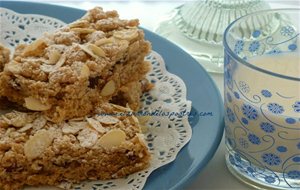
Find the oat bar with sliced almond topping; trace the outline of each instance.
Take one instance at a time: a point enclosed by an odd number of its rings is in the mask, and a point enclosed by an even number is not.
[[[109,179],[120,178],[145,168],[149,165],[150,155],[146,146],[144,140],[138,120],[135,116],[127,116],[123,113],[131,112],[131,109],[107,103],[96,109],[98,114],[87,116],[83,118],[76,118],[56,124],[49,121],[39,112],[24,112],[14,111],[0,116],[0,189],[5,190],[16,190],[21,188],[25,185],[37,186],[38,185],[58,185],[63,182],[72,183],[76,183],[85,180]]]
[[[28,45],[20,45],[17,47],[12,60],[4,66],[4,71],[0,73],[0,96],[6,97],[10,100],[24,106],[30,110],[43,112],[52,122],[58,123],[66,119],[83,116],[92,112],[94,108],[103,102],[111,101],[114,96],[119,96],[129,83],[140,84],[131,87],[135,100],[130,99],[130,93],[123,97],[123,101],[127,102],[135,111],[139,106],[139,95],[141,95],[143,89],[148,89],[149,83],[144,83],[146,73],[150,70],[150,63],[144,60],[145,56],[150,52],[151,47],[149,42],[144,39],[144,31],[138,28],[138,20],[124,20],[120,19],[116,11],[109,11],[105,12],[99,7],[88,11],[82,18],[51,34],[47,34]]]

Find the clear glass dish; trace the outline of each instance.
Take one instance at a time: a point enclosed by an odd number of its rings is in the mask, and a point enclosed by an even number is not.
[[[227,26],[236,19],[249,13],[270,8],[270,6],[265,2],[261,0],[211,0],[203,1],[199,0],[186,3],[176,8],[166,16],[166,18],[161,22],[159,24],[155,30],[155,32],[167,38],[181,47],[191,55],[210,72],[223,73],[223,59],[224,55],[222,42],[223,34]]]

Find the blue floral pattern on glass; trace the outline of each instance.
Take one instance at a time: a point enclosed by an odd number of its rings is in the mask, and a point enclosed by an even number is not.
[[[235,53],[238,54],[243,51],[244,45],[244,41],[242,40],[238,40],[235,45],[234,50]]]
[[[284,146],[278,146],[277,149],[277,151],[282,153],[287,151],[287,148]]]
[[[261,32],[260,30],[255,30],[252,34],[253,37],[256,38],[260,36]]]
[[[296,122],[297,121],[293,118],[287,118],[285,119],[286,123],[291,124],[295,124]]]
[[[256,109],[250,105],[246,104],[243,104],[242,109],[243,114],[250,120],[256,120],[258,117],[258,113]]]
[[[274,177],[270,176],[265,176],[264,179],[267,183],[274,183],[276,181]]]
[[[225,81],[228,87],[231,88],[232,88],[232,84],[233,86],[232,81],[232,76],[229,69],[225,69],[225,71],[224,75]]]
[[[234,157],[231,155],[229,155],[229,160],[232,165],[236,165],[235,162]]]
[[[254,52],[258,50],[260,46],[260,43],[257,41],[253,41],[249,46],[249,50],[250,52]]]
[[[292,36],[295,32],[294,28],[293,28],[290,26],[286,26],[282,27],[280,31],[281,35],[286,36]]]
[[[294,157],[292,160],[295,162],[300,162],[300,157]]]
[[[240,99],[240,95],[236,92],[234,92],[234,95],[236,99]]]
[[[300,171],[296,170],[291,170],[293,171],[289,171],[287,174],[289,178],[294,179],[300,179]]]
[[[234,156],[236,162],[240,163],[242,161],[240,155],[241,154],[235,153]]]
[[[250,89],[249,85],[244,82],[245,81],[240,81],[239,83],[239,87],[242,92],[245,93],[249,93]]]
[[[300,113],[300,101],[296,101],[294,105],[293,103],[293,106],[292,106],[295,112],[296,112]]]
[[[274,49],[270,51],[265,54],[274,55],[282,53],[282,51],[278,49]]]
[[[276,103],[269,103],[267,107],[268,107],[268,110],[275,114],[281,114],[285,111],[284,110],[283,106],[280,105]]]
[[[247,167],[247,171],[252,174],[253,173],[256,171],[251,167]]]
[[[225,54],[224,57],[224,66],[226,67],[230,62],[230,56],[227,54]]]
[[[265,163],[271,166],[278,165],[282,162],[281,161],[280,157],[272,153],[264,153],[263,155],[262,153],[262,158]]]
[[[294,51],[297,49],[297,45],[295,44],[290,44],[288,47],[289,50]]]
[[[227,114],[227,116],[230,122],[235,122],[235,116],[233,112],[230,108],[227,108],[227,112],[226,110]]]
[[[228,92],[227,95],[227,100],[230,102],[232,102],[232,98],[230,94]]]
[[[273,95],[272,94],[270,91],[266,90],[262,90],[261,93],[264,97],[269,98]]]
[[[249,121],[245,118],[243,118],[241,119],[243,124],[248,125]]]
[[[275,130],[274,126],[271,124],[267,122],[264,122],[260,123],[260,125],[261,129],[267,133],[273,133]]]
[[[259,137],[254,134],[249,134],[248,136],[248,140],[253,144],[257,145],[261,144],[261,141]]]
[[[246,149],[249,147],[249,144],[247,140],[243,138],[240,138],[239,141],[240,146],[241,146]]]

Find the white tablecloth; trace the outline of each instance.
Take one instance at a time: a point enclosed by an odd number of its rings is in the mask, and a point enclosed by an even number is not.
[[[107,10],[117,10],[122,17],[123,18],[139,18],[142,26],[148,29],[153,30],[158,23],[167,12],[180,5],[185,1],[178,0],[158,1],[150,0],[146,1],[136,0],[127,1],[105,0],[91,0],[83,1],[79,0],[75,1],[59,0],[54,0],[50,1],[43,1],[43,3],[51,3],[83,9],[89,9],[95,6],[100,6]],[[213,158],[201,173],[196,177],[195,181],[186,187],[186,190],[225,190],[249,190],[253,189],[240,182],[230,174],[226,167],[224,158],[225,150],[224,137],[216,153]],[[291,8],[300,7],[300,0],[289,1],[287,0],[267,0],[271,5],[272,8]],[[223,98],[223,74],[210,74],[220,91]],[[33,0],[36,2],[42,2],[39,0]]]

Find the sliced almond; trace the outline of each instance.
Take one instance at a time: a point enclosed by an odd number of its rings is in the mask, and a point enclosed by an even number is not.
[[[55,71],[55,67],[52,65],[44,64],[40,66],[40,68],[43,72],[48,73],[54,72]]]
[[[100,133],[105,133],[106,131],[106,130],[99,121],[96,120],[92,118],[86,118],[87,121],[91,127]]]
[[[96,31],[95,29],[85,28],[72,28],[69,30],[76,32],[77,33],[84,34],[88,34],[92,33]]]
[[[125,26],[125,28],[130,29],[137,29],[137,26]]]
[[[98,40],[95,42],[96,47],[97,46],[99,46],[107,44],[112,43],[115,41],[113,38],[103,38]]]
[[[29,140],[24,144],[24,152],[26,157],[31,160],[32,159],[34,159],[40,156],[46,149],[46,148],[50,146],[53,140],[54,136],[52,132],[44,130],[40,130],[35,133],[33,137],[32,135]]]
[[[98,136],[97,132],[91,129],[87,128],[86,128],[79,132],[79,133],[77,137],[78,141],[79,139],[80,145],[80,146],[86,148],[90,148],[97,142]]]
[[[67,55],[63,54],[55,65],[56,68],[60,68],[65,62],[66,60],[66,56]]]
[[[83,65],[81,69],[80,76],[83,78],[88,78],[90,75],[90,70],[88,66],[87,65]]]
[[[40,69],[45,72],[48,73],[50,73],[56,71],[58,69],[65,63],[66,59],[66,55],[62,55],[58,61],[57,61],[55,65],[49,65],[45,64],[40,66]]]
[[[104,148],[110,149],[114,147],[120,146],[122,143],[126,141],[126,136],[125,132],[119,129],[114,129],[110,131],[102,136],[99,140],[99,144]]]
[[[116,85],[114,81],[112,80],[111,80],[107,82],[103,88],[100,94],[102,96],[107,96],[112,95],[115,91],[116,89]]]
[[[73,118],[68,121],[82,121],[86,118],[82,117],[77,117],[79,118]]]
[[[69,24],[69,27],[72,28],[85,28],[89,26],[89,22],[86,20],[80,20],[76,21],[72,23]]]
[[[26,56],[30,56],[39,55],[43,49],[47,46],[45,41],[43,40],[45,39],[39,39],[37,40],[36,40],[29,45],[25,47],[24,52],[23,50],[23,55]]]
[[[125,30],[115,31],[113,34],[114,37],[117,38],[126,40],[130,40],[129,41],[138,37],[138,30],[136,29],[129,29]]]
[[[96,59],[100,58],[99,57],[93,53],[91,49],[90,49],[85,45],[79,45],[80,48],[85,52]]]
[[[120,120],[118,118],[108,115],[102,116],[104,115],[98,115],[94,118],[97,118],[95,119],[101,123],[109,125],[118,123]]]
[[[30,124],[27,124],[23,127],[18,130],[20,132],[24,132],[32,128],[33,128],[33,124],[29,123]]]
[[[89,49],[97,56],[101,57],[105,57],[105,53],[103,49],[93,44],[88,44],[87,47]]]
[[[121,106],[119,105],[114,104],[110,104],[110,105],[119,111],[129,112],[133,112],[132,111],[130,108]]]
[[[51,107],[51,105],[46,105],[44,104],[39,100],[35,98],[30,96],[30,97],[25,98],[25,104],[24,106],[30,110],[37,111],[45,111],[50,109]]]
[[[14,61],[10,62],[9,63],[4,65],[4,71],[10,72],[16,74],[17,74],[21,73],[22,69],[22,68],[21,64]]]
[[[72,125],[74,126],[67,124],[69,123],[63,123],[62,125],[61,123],[62,131],[64,134],[75,134],[79,132],[80,130],[84,128],[84,126],[80,125],[74,125],[76,126]]]
[[[51,64],[56,64],[59,60],[61,58],[61,54],[58,50],[54,49],[55,50],[51,50],[51,52],[49,54],[49,58],[48,63]]]

